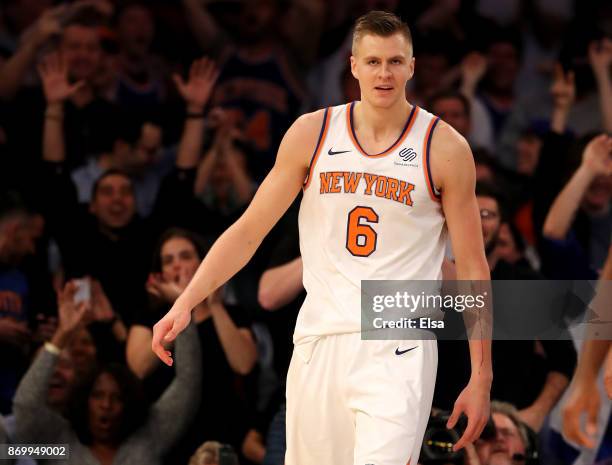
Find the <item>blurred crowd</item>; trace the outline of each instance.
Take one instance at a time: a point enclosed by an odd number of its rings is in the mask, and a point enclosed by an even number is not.
[[[242,272],[195,309],[190,327],[174,343],[176,366],[163,366],[150,350],[153,326],[187,285],[214,239],[242,213],[273,164],[278,143],[295,118],[307,111],[360,99],[359,88],[350,71],[351,25],[358,16],[375,8],[394,11],[410,24],[417,71],[406,92],[410,101],[440,116],[469,140],[477,166],[477,196],[487,257],[493,279],[612,279],[612,138],[612,3],[604,1],[542,0],[178,0],[3,0],[0,11],[0,442],[70,444],[70,464],[284,464],[284,384],[292,349],[291,335],[304,293],[297,226],[298,199]],[[525,463],[553,465],[612,463],[610,404],[594,372],[571,384],[582,348],[581,341],[494,341],[493,421],[478,442],[443,462],[421,456],[422,463],[485,465]],[[442,418],[470,377],[467,342],[441,342],[434,408]],[[587,404],[591,410],[587,434],[562,435],[563,421],[577,423]],[[453,264],[448,260],[443,275],[453,278]]]

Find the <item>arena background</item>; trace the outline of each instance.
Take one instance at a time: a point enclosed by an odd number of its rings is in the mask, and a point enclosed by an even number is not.
[[[612,133],[612,3],[604,1],[540,0],[193,0],[109,1],[3,0],[0,7],[0,411],[0,444],[68,444],[72,463],[283,464],[284,447],[284,382],[292,348],[291,334],[303,295],[296,217],[299,199],[267,239],[248,266],[195,312],[196,323],[175,342],[176,367],[162,367],[150,350],[151,328],[185,286],[212,241],[242,213],[271,166],[283,133],[301,113],[359,99],[359,87],[350,72],[351,24],[363,13],[377,8],[396,12],[411,26],[417,70],[406,92],[410,101],[440,116],[467,139],[474,154],[478,181],[477,194],[492,279],[612,280],[611,235]],[[584,372],[582,391],[569,388],[583,344],[579,341],[494,341],[493,421],[476,445],[456,455],[444,450],[454,433],[445,431],[445,415],[470,376],[466,341],[441,341],[435,409],[420,463],[486,465],[523,463],[553,465],[612,463],[611,404],[603,389],[602,374]],[[590,409],[594,431],[582,448],[563,439],[563,423]]]

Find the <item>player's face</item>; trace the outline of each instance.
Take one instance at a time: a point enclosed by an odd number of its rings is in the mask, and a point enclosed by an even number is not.
[[[356,43],[354,53],[351,57],[351,72],[359,82],[362,100],[376,107],[383,108],[389,108],[402,99],[406,99],[406,82],[412,78],[414,71],[414,59],[412,55],[412,46],[400,32],[387,37],[370,34],[366,34]]]

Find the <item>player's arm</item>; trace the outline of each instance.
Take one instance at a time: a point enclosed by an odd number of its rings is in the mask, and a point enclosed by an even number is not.
[[[451,239],[456,262],[457,280],[473,282],[466,291],[481,293],[490,281],[490,273],[484,252],[480,216],[475,194],[475,168],[472,153],[465,139],[441,120],[434,132],[431,147],[431,161],[433,181],[441,191],[441,201]],[[455,451],[479,437],[489,417],[489,399],[492,380],[491,349],[491,316],[490,309],[475,310],[475,315],[463,314],[468,326],[471,364],[471,375],[469,383],[457,400],[449,422],[449,427],[453,427],[462,411],[468,416],[468,426],[464,434],[455,446]],[[485,329],[481,334],[475,334],[474,329],[480,330]],[[476,324],[480,319],[484,320],[484,325]]]
[[[172,361],[170,353],[163,348],[162,342],[171,342],[189,323],[191,310],[236,273],[249,261],[267,234],[289,207],[297,195],[305,180],[311,156],[317,142],[323,120],[322,111],[301,116],[287,132],[280,145],[275,165],[264,180],[244,214],[218,238],[199,267],[191,281],[175,302],[172,308],[154,327],[152,349],[164,362],[170,365]]]

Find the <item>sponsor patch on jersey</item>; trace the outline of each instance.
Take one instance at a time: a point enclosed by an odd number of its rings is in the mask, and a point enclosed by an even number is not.
[[[413,162],[417,158],[417,154],[414,149],[410,147],[410,148],[405,147],[400,150],[398,154],[399,160],[394,161],[394,165],[414,167],[418,167],[418,163]]]

